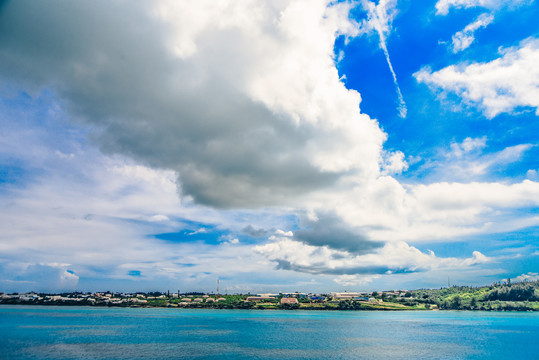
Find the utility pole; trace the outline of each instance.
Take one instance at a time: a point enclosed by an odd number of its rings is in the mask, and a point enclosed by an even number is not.
[[[217,289],[216,294],[217,292],[217,297],[219,297],[219,279],[217,279]]]

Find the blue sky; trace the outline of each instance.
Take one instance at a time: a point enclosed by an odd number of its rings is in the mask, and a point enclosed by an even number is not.
[[[42,4],[20,1],[0,1],[0,189],[2,234],[0,238],[0,291],[120,290],[125,291],[213,291],[218,278],[227,292],[374,290],[444,286],[447,282],[476,285],[507,279],[536,279],[539,272],[539,147],[539,42],[539,4],[534,0],[342,1],[251,1],[231,3],[218,1],[130,3],[111,1],[75,3],[58,0]]]

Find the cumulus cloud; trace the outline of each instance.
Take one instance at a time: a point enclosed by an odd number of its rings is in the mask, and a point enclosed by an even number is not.
[[[493,207],[503,207],[522,208],[539,205],[539,189],[536,183],[525,179],[523,182],[510,185],[495,183],[472,183],[468,184],[456,183],[437,183],[429,185],[419,185],[414,188],[414,195],[418,200],[434,209],[449,208],[466,208],[467,205],[476,204],[483,206]]]
[[[374,120],[359,112],[360,96],[340,82],[334,63],[333,48],[335,37],[353,28],[348,18],[349,3],[339,3],[328,7],[328,1],[252,1],[237,3],[208,1],[186,2],[165,1],[131,4],[126,8],[123,2],[105,1],[87,4],[58,1],[40,5],[11,1],[4,6],[0,34],[1,75],[6,79],[26,84],[27,89],[50,88],[64,100],[71,112],[98,129],[94,134],[102,149],[110,153],[121,153],[153,167],[175,170],[179,175],[182,193],[197,203],[219,207],[249,207],[282,204],[300,194],[331,187],[347,174],[377,174],[378,157],[385,135]]]
[[[435,72],[428,68],[423,68],[414,74],[417,81],[428,85],[434,90],[442,89],[441,92],[454,93],[470,105],[477,106],[488,118],[492,118],[501,113],[510,113],[520,107],[528,107],[535,108],[536,114],[539,114],[539,70],[536,65],[539,61],[539,39],[531,38],[524,41],[518,46],[499,50],[501,57],[489,62],[479,63],[452,65]]]
[[[530,4],[534,2],[534,0],[438,0],[435,6],[437,11],[437,15],[447,15],[450,9],[453,8],[457,9],[460,8],[467,8],[480,7],[495,10],[500,9],[506,7],[516,7],[521,5]]]
[[[347,223],[361,228],[368,239],[384,242],[405,241],[412,243],[450,241],[450,239],[462,239],[472,235],[505,232],[539,224],[539,218],[532,213],[522,214],[523,209],[533,209],[539,205],[539,183],[527,179],[520,183],[508,184],[482,181],[461,183],[457,182],[435,182],[428,184],[412,184],[404,185],[389,177],[383,177],[368,186],[357,188],[341,196],[328,197],[317,206],[321,208],[332,208]]]
[[[371,241],[362,233],[361,229],[355,228],[347,224],[339,217],[334,214],[329,213],[317,214],[316,220],[305,220],[301,229],[294,232],[294,239],[300,242],[318,247],[322,246],[326,246],[332,249],[344,250],[356,254],[361,254],[368,253],[382,246],[382,243]]]
[[[465,27],[463,30],[456,33],[452,37],[452,50],[454,54],[458,52],[466,49],[472,44],[475,39],[475,33],[479,28],[484,28],[490,24],[494,20],[494,16],[491,14],[485,14],[480,15],[475,21]]]
[[[340,282],[353,279],[360,280],[359,276],[367,275],[372,278],[386,274],[419,272],[436,269],[451,268],[464,268],[491,261],[489,258],[475,250],[470,258],[438,258],[433,252],[425,253],[403,242],[388,243],[368,253],[360,254],[355,254],[349,251],[332,249],[328,246],[313,246],[288,237],[273,236],[271,241],[264,245],[257,246],[256,250],[275,262],[278,269],[287,270],[317,274],[336,275],[335,281]]]
[[[468,234],[491,233],[510,231],[516,227],[537,224],[538,218],[532,214],[518,218],[511,215],[512,211],[527,208],[532,208],[538,206],[539,184],[526,180],[521,183],[510,185],[495,183],[437,183],[429,185],[419,185],[413,188],[412,195],[415,206],[414,214],[419,214],[420,218],[416,228],[407,229],[419,239],[427,234],[422,232],[431,232],[431,239],[458,236]],[[527,224],[516,224],[524,220]],[[439,233],[433,232],[437,228]]]
[[[260,229],[260,222],[271,228],[287,226],[288,222],[280,219],[279,212],[259,211],[220,211],[180,201],[174,172],[146,167],[125,157],[104,155],[87,142],[81,139],[80,128],[66,125],[58,129],[59,119],[52,115],[57,104],[48,97],[21,104],[20,111],[10,116],[0,101],[0,167],[4,165],[8,155],[25,170],[14,174],[14,182],[2,184],[0,216],[3,231],[0,235],[0,286],[3,291],[45,291],[117,289],[127,291],[166,289],[172,284],[181,288],[205,291],[213,288],[217,276],[233,278],[237,291],[253,291],[252,284],[265,277],[272,267],[262,256],[253,253],[252,246],[239,241],[236,236],[222,237],[223,241],[211,246],[201,242],[202,232],[193,231],[186,242],[179,243],[157,239],[153,234],[176,232],[182,229],[204,229],[200,222],[238,232],[250,224]],[[303,279],[304,275],[282,277],[276,273],[273,277],[285,289],[296,290],[285,286]],[[58,156],[56,150],[74,155],[67,157]],[[45,108],[37,107],[33,101],[46,104]],[[141,276],[130,275],[129,271],[139,271]],[[11,126],[7,120],[17,119]]]
[[[392,152],[388,152],[384,151],[382,154],[383,160],[381,164],[382,175],[390,175],[399,174],[407,170],[409,165],[407,161],[405,160],[405,156],[403,152],[399,151]]]

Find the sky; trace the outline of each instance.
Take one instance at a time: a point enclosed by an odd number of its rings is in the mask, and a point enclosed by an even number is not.
[[[434,288],[450,285],[487,285],[510,277],[514,282],[539,278],[539,3],[533,0],[343,1],[305,0],[91,1],[0,1],[0,292],[40,291],[215,291],[218,278],[221,293],[298,291],[315,292]]]

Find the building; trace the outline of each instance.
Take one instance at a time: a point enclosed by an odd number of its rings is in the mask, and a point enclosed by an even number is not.
[[[251,297],[247,297],[246,301],[250,302],[267,301],[272,301],[276,299],[273,297],[255,296],[249,296]]]
[[[307,298],[308,294],[304,293],[295,292],[293,293],[280,293],[281,296],[286,297],[304,298]]]
[[[298,304],[298,302],[297,298],[289,297],[284,297],[282,298],[281,299],[281,304]]]

